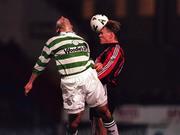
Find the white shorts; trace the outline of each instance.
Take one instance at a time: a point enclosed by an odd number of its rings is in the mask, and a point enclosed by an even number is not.
[[[86,102],[89,107],[93,107],[105,105],[107,102],[107,95],[102,84],[99,79],[98,80],[97,74],[95,69],[90,68],[85,71],[81,73],[74,75],[69,76],[61,78],[61,85],[63,100],[64,101],[63,103],[65,111],[70,114],[75,114],[80,112],[84,110],[85,108],[85,104]]]

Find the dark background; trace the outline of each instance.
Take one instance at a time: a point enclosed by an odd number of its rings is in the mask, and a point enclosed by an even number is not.
[[[119,38],[126,55],[126,62],[120,78],[121,79],[120,86],[116,89],[118,90],[117,101],[119,105],[126,104],[155,105],[180,105],[180,46],[179,48],[180,42],[180,15],[177,14],[176,7],[176,0],[157,0],[155,6],[155,14],[152,16],[139,16],[137,13],[137,4],[138,0],[127,0],[127,15],[124,17],[119,17],[114,14],[114,5],[112,0],[97,0],[96,3],[95,13],[100,13],[105,14],[110,18],[120,21],[122,25],[121,33],[119,33]],[[23,88],[31,74],[31,70],[36,60],[30,58],[19,48],[19,44],[12,39],[7,42],[2,42],[0,38],[0,56],[1,60],[0,81],[0,127],[30,127],[53,125],[61,122],[62,102],[59,84],[60,79],[56,70],[52,73],[48,68],[37,80],[32,91],[28,97],[24,96]],[[53,8],[57,10],[62,14],[70,18],[75,25],[75,31],[86,38],[90,45],[92,58],[94,59],[100,52],[102,48],[98,46],[98,41],[95,33],[91,31],[89,24],[89,19],[85,19],[82,17],[81,8],[82,0],[67,1],[53,0],[44,0]],[[40,38],[45,42],[53,32],[45,35],[41,33],[31,33],[31,31],[34,26],[30,24],[29,29],[31,36]],[[54,28],[54,22],[50,21],[44,27]]]

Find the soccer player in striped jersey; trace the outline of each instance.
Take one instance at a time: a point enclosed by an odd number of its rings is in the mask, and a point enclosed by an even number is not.
[[[116,94],[116,91],[115,86],[117,86],[118,82],[119,75],[123,67],[125,61],[123,49],[121,47],[117,37],[117,33],[120,29],[120,23],[116,21],[112,20],[108,20],[104,27],[103,26],[99,32],[99,36],[100,44],[104,46],[106,46],[106,48],[96,59],[95,63],[95,67],[98,73],[98,78],[100,79],[104,86],[107,91],[108,101],[108,106],[111,113],[112,114],[113,114],[115,107],[117,103],[117,99],[114,98]],[[90,118],[92,122],[92,129],[93,135],[107,135],[107,132],[103,125],[102,121],[98,114],[94,109],[90,109]]]
[[[36,63],[33,69],[32,74],[28,82],[25,86],[25,94],[27,95],[33,87],[33,84],[37,77],[44,71],[46,66],[52,57],[56,62],[57,68],[61,77],[61,84],[60,84],[62,92],[64,110],[68,113],[68,125],[66,131],[66,135],[78,135],[78,128],[80,121],[82,115],[85,108],[85,103],[91,107],[95,108],[101,115],[102,119],[105,124],[108,131],[111,131],[111,135],[118,135],[118,130],[115,122],[111,115],[111,114],[107,106],[107,96],[105,93],[104,88],[102,84],[98,78],[96,70],[92,68],[94,63],[90,58],[90,52],[89,47],[87,43],[83,38],[79,36],[73,31],[73,27],[69,19],[62,16],[58,20],[56,24],[57,26],[56,33],[57,31],[58,35],[51,38],[47,41],[43,49],[41,54]]]

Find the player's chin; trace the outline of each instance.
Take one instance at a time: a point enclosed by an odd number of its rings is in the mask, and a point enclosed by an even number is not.
[[[108,42],[104,41],[106,40],[100,39],[99,43],[100,41],[100,44],[106,44]]]
[[[103,40],[100,40],[100,44],[105,44]]]

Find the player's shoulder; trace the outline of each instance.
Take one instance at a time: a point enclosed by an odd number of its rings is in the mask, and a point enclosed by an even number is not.
[[[72,37],[80,40],[84,40],[85,39],[81,36],[75,33],[71,33],[70,37]]]
[[[85,39],[83,37],[76,34],[75,35],[75,36],[81,39]]]

